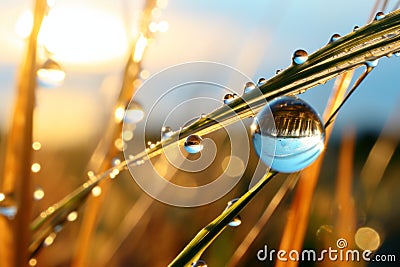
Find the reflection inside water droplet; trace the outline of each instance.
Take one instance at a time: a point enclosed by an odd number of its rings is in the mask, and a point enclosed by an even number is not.
[[[257,85],[258,87],[263,85],[268,81],[264,78],[262,77],[260,78],[259,79]]]
[[[202,142],[202,138],[200,136],[196,135],[189,135],[186,139],[184,146],[185,149],[188,153],[193,154],[200,152],[203,148]]]
[[[256,153],[265,164],[276,171],[287,173],[299,171],[312,163],[320,154],[324,148],[325,131],[323,123],[315,110],[300,98],[285,96],[273,99],[255,118],[251,126],[253,143]]]
[[[336,33],[337,34],[333,34],[330,39],[329,42],[330,43],[334,42],[340,39],[341,36],[340,35]]]
[[[172,136],[173,132],[172,128],[168,126],[164,126],[163,128],[162,126],[161,133],[161,140],[166,139]]]
[[[207,266],[206,262],[202,260],[199,260],[193,263],[192,264],[191,266],[194,267],[207,267]]]
[[[302,64],[306,62],[308,58],[308,55],[306,51],[301,49],[299,49],[294,52],[292,59],[293,64],[298,65]]]
[[[224,102],[224,104],[228,104],[232,102],[234,99],[238,97],[236,94],[231,94],[229,93],[225,95],[223,100]]]
[[[375,19],[376,21],[384,18],[385,16],[386,15],[382,12],[377,12],[375,16]]]

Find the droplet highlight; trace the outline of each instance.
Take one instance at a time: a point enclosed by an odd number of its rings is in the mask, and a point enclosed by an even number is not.
[[[308,59],[308,55],[306,51],[301,49],[299,49],[294,52],[292,59],[293,64],[298,65],[305,63]]]
[[[125,112],[124,121],[124,123],[133,124],[139,123],[144,117],[144,111],[141,105],[137,102],[133,102],[135,101],[131,102]]]
[[[203,149],[202,140],[202,139],[200,136],[196,135],[189,135],[186,139],[184,144],[184,148],[187,152],[191,154],[195,154],[199,152]]]
[[[244,91],[245,94],[248,93],[253,90],[257,88],[256,87],[254,83],[252,82],[248,82],[245,84]]]
[[[265,164],[274,170],[285,173],[295,172],[305,168],[315,161],[324,149],[325,133],[324,125],[321,119],[315,110],[308,104],[304,101],[298,98],[289,96],[283,96],[273,100],[257,114],[251,126],[252,137],[253,145],[258,156]]]
[[[36,201],[43,199],[45,195],[45,193],[43,189],[39,186],[36,186],[35,191],[34,189],[33,196],[34,200],[38,200]]]
[[[194,267],[207,267],[207,266],[206,262],[202,260],[199,260],[193,263],[192,264],[191,266]]]
[[[228,226],[235,227],[239,226],[240,225],[242,221],[240,215],[237,215],[232,221],[228,223]],[[228,202],[226,207],[225,210],[229,209],[233,204],[239,200],[239,198],[235,198]]]

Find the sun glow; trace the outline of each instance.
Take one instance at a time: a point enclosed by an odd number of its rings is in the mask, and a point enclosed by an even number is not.
[[[39,42],[45,46],[47,50],[54,54],[57,59],[65,64],[73,63],[78,64],[95,64],[107,62],[114,59],[120,59],[126,54],[128,41],[122,20],[115,14],[110,13],[97,9],[79,6],[74,7],[55,7],[46,18],[43,23],[39,38]]]

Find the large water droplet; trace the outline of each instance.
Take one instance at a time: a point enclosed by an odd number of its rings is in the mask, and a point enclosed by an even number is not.
[[[381,12],[377,12],[375,16],[375,19],[376,21],[384,18],[385,16],[385,14],[384,13],[380,11]]]
[[[287,173],[299,171],[312,163],[320,154],[324,148],[325,131],[323,123],[315,110],[308,104],[304,101],[295,97],[285,96],[273,99],[256,117],[251,125],[253,144],[256,152],[262,161],[276,171]]]
[[[241,218],[240,215],[237,215],[232,221],[227,224],[232,227],[236,227],[240,225],[242,221],[241,222]],[[234,198],[236,199],[233,199],[228,202],[226,207],[225,210],[229,208],[236,202],[240,199],[238,198]]]
[[[17,212],[17,205],[14,199],[13,195],[9,194],[0,193],[0,214],[7,217],[7,218],[12,219],[14,218]]]
[[[256,87],[254,83],[252,82],[248,82],[245,84],[244,91],[245,94],[255,89],[256,89]]]
[[[336,33],[332,35],[329,41],[329,43],[335,42],[335,41],[339,40],[341,36],[338,34]]]
[[[379,62],[379,59],[375,59],[375,60],[366,61],[366,65],[369,67],[373,68],[377,66]]]
[[[299,49],[294,52],[292,59],[293,64],[298,65],[302,64],[306,62],[308,58],[308,55],[306,51],[301,49]]]
[[[202,260],[199,260],[193,263],[192,264],[191,266],[194,267],[207,267],[207,266],[206,262]]]
[[[65,79],[66,75],[65,73],[59,64],[55,61],[51,59],[48,59],[37,71],[37,80],[40,86],[48,88],[53,88],[62,85]]]
[[[161,137],[162,141],[164,139],[166,139],[172,136],[173,132],[172,128],[168,126],[163,126],[161,130]]]
[[[228,104],[232,102],[232,101],[238,97],[236,94],[231,94],[229,93],[225,95],[223,100],[224,102],[224,104]]]
[[[200,152],[203,148],[202,142],[202,138],[200,136],[196,135],[189,135],[186,139],[184,146],[185,149],[188,153],[193,154]]]

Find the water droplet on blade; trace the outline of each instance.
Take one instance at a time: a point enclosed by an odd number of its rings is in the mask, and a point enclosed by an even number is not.
[[[353,32],[357,31],[360,27],[357,25],[356,24],[353,28]]]
[[[224,103],[224,104],[228,104],[232,102],[236,97],[237,99],[237,95],[235,94],[231,94],[229,93],[225,95],[223,99]]]
[[[256,89],[256,87],[254,83],[252,82],[248,82],[245,84],[244,91],[245,94],[255,89]]]
[[[267,81],[266,79],[261,77],[262,78],[259,78],[257,85],[257,86],[261,86],[265,84]]]
[[[301,99],[294,97],[285,96],[274,99],[261,111],[256,116],[251,127],[253,145],[257,154],[263,162],[274,170],[285,173],[289,173],[298,171],[308,166],[320,155],[324,148],[325,132],[324,125],[317,113],[311,106]]]
[[[299,49],[294,52],[292,59],[293,64],[298,65],[302,64],[306,62],[308,58],[308,55],[306,51],[301,49]]]
[[[173,132],[172,128],[168,126],[163,126],[161,130],[161,140],[167,139],[168,138],[172,136]]]
[[[386,15],[382,12],[377,12],[375,16],[375,20],[377,21],[384,18],[385,16]]]
[[[375,59],[375,60],[366,61],[366,65],[369,67],[373,68],[377,66],[379,62],[379,59]]]
[[[202,260],[199,260],[193,263],[192,264],[191,266],[194,267],[207,267],[207,266],[206,262]]]
[[[195,154],[199,152],[203,149],[202,140],[202,139],[200,136],[196,135],[189,135],[186,139],[185,144],[184,142],[184,147],[187,152],[191,154]]]
[[[341,36],[338,34],[336,33],[332,35],[329,41],[329,43],[335,42],[335,41],[339,40]]]

